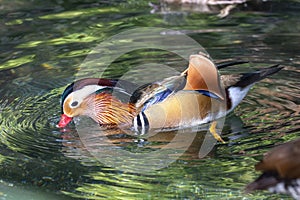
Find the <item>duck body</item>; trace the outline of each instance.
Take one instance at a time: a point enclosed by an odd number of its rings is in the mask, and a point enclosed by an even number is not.
[[[154,129],[165,129],[177,127],[188,127],[197,125],[207,123],[215,119],[217,119],[226,115],[226,104],[218,99],[211,98],[205,94],[194,91],[187,91],[183,90],[177,92],[169,97],[166,101],[159,102],[151,106],[144,111],[141,112],[134,118],[133,125],[137,133],[138,131],[141,135],[147,133],[149,128]]]
[[[146,84],[140,87],[128,82],[120,80],[91,78],[79,80],[68,86],[63,93],[61,101],[62,115],[57,127],[65,127],[75,116],[85,115],[89,116],[101,125],[107,125],[111,126],[123,124],[133,128],[137,132],[142,134],[146,133],[151,129],[158,129],[192,126],[209,122],[224,116],[234,109],[246,95],[248,91],[254,83],[278,71],[283,68],[276,66],[262,69],[252,73],[233,75],[219,75],[218,68],[222,68],[239,63],[226,63],[216,66],[209,58],[202,54],[190,56],[189,67],[179,75],[167,78],[157,82]]]
[[[193,126],[210,122],[225,116],[236,108],[236,107],[243,99],[254,84],[270,75],[275,73],[283,68],[277,65],[261,69],[254,72],[248,73],[229,75],[220,75],[212,69],[216,69],[212,63],[204,58],[197,55],[196,58],[191,57],[189,68],[182,73],[186,74],[185,87],[180,86],[181,89],[176,91],[165,100],[160,102],[155,101],[150,107],[137,113],[137,115],[134,119],[133,124],[135,131],[144,134],[150,129],[156,129]],[[202,65],[211,66],[209,70],[198,66]],[[225,65],[220,65],[216,68],[221,68],[231,66],[223,64]],[[205,79],[202,77],[206,75],[209,79]],[[215,79],[209,77],[215,77]]]
[[[299,139],[285,143],[276,147],[267,153],[265,157],[255,167],[256,170],[264,172],[258,179],[257,179],[246,187],[246,191],[250,192],[254,190],[268,190],[274,193],[282,193],[291,195],[295,199],[300,199],[300,137]]]

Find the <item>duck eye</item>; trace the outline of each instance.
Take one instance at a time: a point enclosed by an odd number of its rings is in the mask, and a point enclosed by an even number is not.
[[[75,101],[70,104],[71,106],[72,107],[76,107],[78,105],[78,101]]]

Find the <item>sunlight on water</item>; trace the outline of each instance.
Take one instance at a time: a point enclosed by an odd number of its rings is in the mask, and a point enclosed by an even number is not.
[[[190,9],[175,6],[168,9],[159,5],[150,7],[148,1],[118,1],[88,2],[78,1],[71,3],[67,1],[47,2],[48,9],[36,1],[25,2],[16,0],[4,1],[0,11],[2,18],[0,25],[1,40],[0,47],[0,95],[0,152],[0,199],[66,199],[70,198],[93,199],[109,198],[116,199],[288,199],[288,196],[260,192],[245,194],[243,188],[260,174],[253,167],[267,150],[278,144],[298,138],[300,132],[299,67],[300,61],[298,44],[300,25],[298,21],[299,3],[294,1],[284,4],[274,1],[256,7],[254,3],[235,8],[225,19],[217,17],[221,7],[216,7],[210,12],[201,13],[196,9]],[[178,74],[185,69],[187,62],[173,52],[168,52],[161,49],[143,49],[127,52],[115,60],[106,68],[101,68],[110,55],[111,49],[116,43],[110,43],[105,46],[107,55],[99,60],[103,62],[88,62],[83,68],[81,64],[96,45],[122,31],[142,26],[147,27],[164,27],[175,31],[164,32],[170,39],[174,35],[187,34],[200,43],[216,61],[231,59],[251,61],[249,63],[220,70],[221,74],[248,72],[256,68],[278,64],[285,66],[283,70],[255,85],[235,112],[227,116],[221,137],[228,143],[215,145],[203,159],[198,158],[206,137],[211,137],[207,132],[207,127],[190,127],[181,131],[182,135],[175,130],[170,130],[143,137],[139,137],[120,130],[103,128],[82,137],[76,123],[83,123],[86,118],[81,118],[64,129],[55,128],[61,113],[59,102],[61,94],[67,85],[79,77],[96,76],[103,72],[103,77],[118,78],[122,76],[136,83],[143,83]],[[187,44],[181,44],[177,54],[189,53],[190,48]],[[160,151],[163,147],[165,151],[158,157],[152,156],[152,152]],[[132,40],[119,40],[125,47],[132,44]],[[191,143],[186,150],[181,149],[189,138]],[[134,156],[123,158],[121,152],[125,152]],[[87,127],[97,126],[93,121],[89,121]],[[166,164],[166,160],[171,158],[175,161]],[[139,74],[145,75],[142,81]],[[161,71],[162,66],[169,66]]]

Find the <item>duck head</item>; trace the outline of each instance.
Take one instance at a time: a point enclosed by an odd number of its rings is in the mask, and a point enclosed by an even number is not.
[[[83,115],[87,116],[91,118],[95,121],[101,124],[115,124],[122,123],[130,114],[131,110],[131,106],[122,102],[112,95],[113,91],[118,81],[119,80],[111,79],[86,78],[77,81],[69,85],[64,91],[61,98],[61,105],[62,115],[57,127],[62,128],[71,122],[74,117]],[[121,90],[126,96],[127,92],[123,90]]]
[[[84,79],[74,82],[68,86],[66,88],[63,93],[61,97],[61,107],[62,113],[61,118],[57,126],[57,127],[62,128],[72,121],[73,117],[80,116],[78,115],[83,115],[86,111],[85,112],[86,107],[86,104],[84,100],[90,95],[98,90],[102,88],[99,84],[100,79],[92,78],[87,78],[89,79]]]

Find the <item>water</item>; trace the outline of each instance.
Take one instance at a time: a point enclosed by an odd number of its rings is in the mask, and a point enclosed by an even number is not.
[[[152,11],[148,1],[33,1],[9,1],[3,0],[0,9],[0,77],[1,142],[0,147],[0,199],[7,199],[99,199],[103,198],[118,199],[265,199],[289,198],[283,195],[273,195],[266,192],[260,192],[249,195],[243,193],[243,187],[259,175],[253,167],[265,152],[273,146],[299,137],[300,124],[299,109],[299,78],[300,56],[299,39],[300,24],[299,19],[300,1],[269,1],[261,4],[253,3],[238,6],[225,18],[217,17],[219,6],[212,12],[201,13],[196,9],[178,6],[168,7],[164,6]],[[100,68],[103,63],[90,63],[93,65],[82,65],[88,54],[100,43],[118,33],[138,27],[161,27],[171,30],[164,33],[169,38],[185,34],[199,42],[217,62],[230,58],[249,61],[249,63],[224,69],[220,73],[237,73],[250,71],[256,68],[276,64],[286,67],[281,72],[255,85],[243,102],[226,120],[222,135],[227,144],[217,144],[208,155],[200,160],[199,152],[206,136],[206,131],[195,132],[193,129],[183,130],[184,135],[171,131],[146,138],[137,138],[112,130],[92,133],[85,138],[80,138],[74,123],[63,131],[55,127],[60,115],[59,97],[61,93],[67,85],[80,76],[92,75],[97,76],[102,72],[104,77],[124,77],[136,82],[141,81],[140,74],[144,75],[142,82],[170,76],[183,71],[187,62],[175,53],[154,49],[146,49],[134,50],[118,57],[107,69]],[[129,158],[125,160],[118,160],[119,150],[135,153],[150,153],[159,150],[174,139],[175,135],[180,136],[166,152],[175,158],[175,162],[160,170],[143,173],[138,170],[121,171],[131,166],[139,166],[141,170],[161,165],[165,159],[150,156],[148,161]],[[115,161],[122,169],[107,166],[93,155],[101,153],[103,146],[112,158],[115,151]],[[189,147],[184,153],[178,147],[189,138],[193,138]],[[189,55],[190,46],[182,43],[177,51]],[[95,142],[90,146],[86,146],[81,142],[93,140],[101,142]],[[113,144],[101,143],[107,137]],[[106,63],[105,56],[98,59]],[[132,43],[128,41],[123,41],[125,46]],[[112,49],[108,46],[108,56]],[[103,133],[111,135],[104,138]]]

